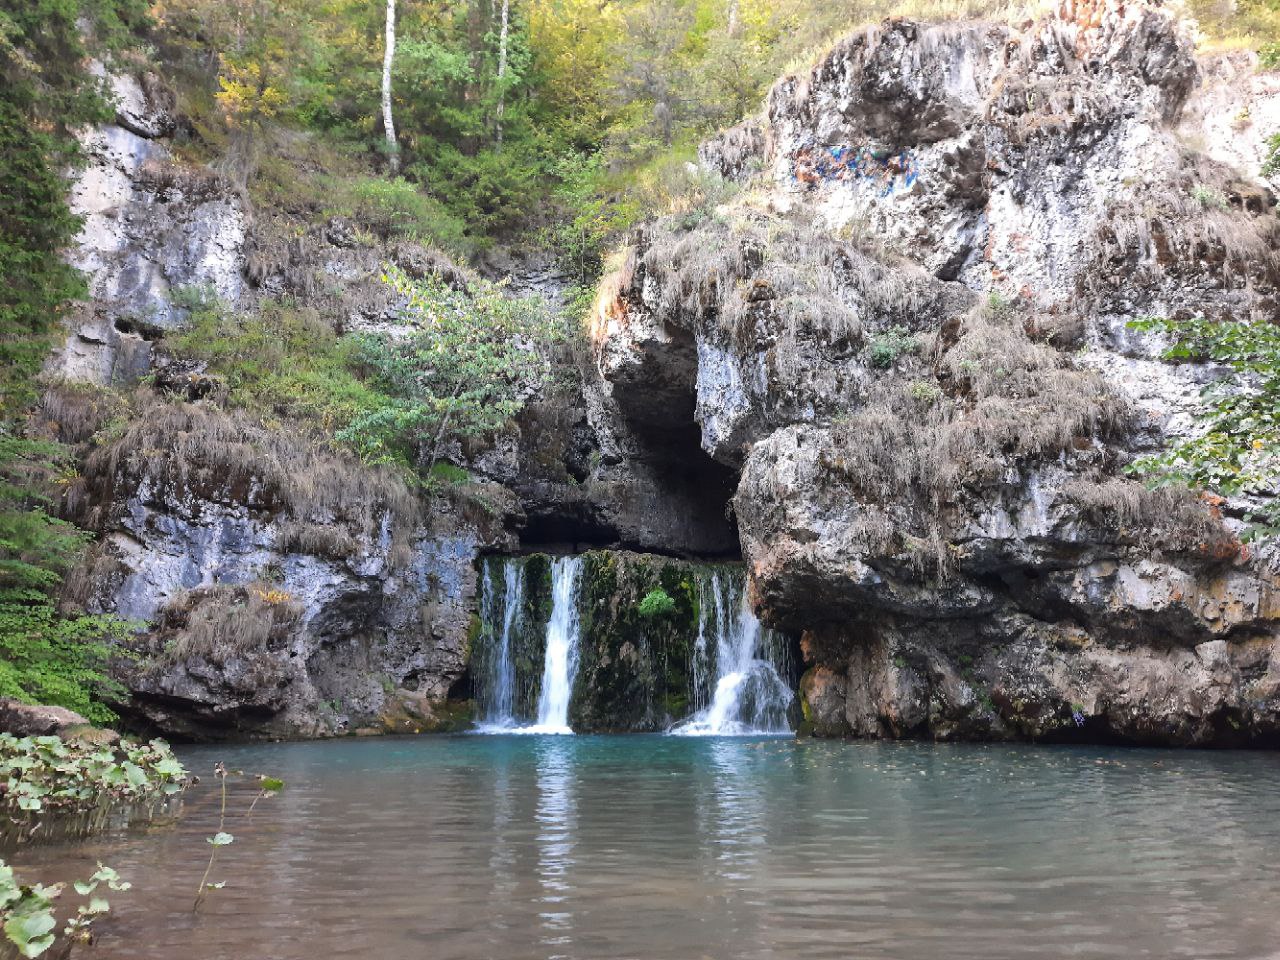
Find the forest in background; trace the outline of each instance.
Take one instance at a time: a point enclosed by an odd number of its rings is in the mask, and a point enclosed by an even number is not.
[[[841,34],[887,17],[1028,19],[1043,3],[988,0],[393,0],[396,41],[390,69],[390,105],[398,147],[393,165],[386,143],[381,100],[388,6],[384,0],[159,0],[152,8],[151,41],[161,50],[202,149],[245,187],[273,185],[271,127],[304,131],[384,177],[362,185],[366,202],[389,209],[423,238],[465,256],[496,240],[538,240],[585,266],[597,262],[604,246],[633,222],[663,205],[703,136],[756,110],[768,86],[779,76],[803,66]],[[1199,19],[1204,46],[1253,47],[1273,61],[1280,29],[1280,4],[1273,0],[1191,0],[1184,12]]]

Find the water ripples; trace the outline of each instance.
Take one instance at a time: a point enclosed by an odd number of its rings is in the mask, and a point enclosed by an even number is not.
[[[1255,958],[1274,957],[1280,928],[1280,756],[1262,754],[868,743],[643,737],[451,737],[186,750],[185,758],[200,773],[216,762],[284,777],[286,791],[228,824],[237,841],[222,852],[214,874],[228,882],[196,917],[189,910],[218,814],[212,777],[192,791],[179,824],[72,847],[27,850],[15,859],[36,876],[86,875],[100,858],[134,881],[134,891],[115,898],[94,957],[157,960],[416,958],[427,960],[671,958],[888,958]],[[232,810],[246,810],[252,791],[232,792]]]

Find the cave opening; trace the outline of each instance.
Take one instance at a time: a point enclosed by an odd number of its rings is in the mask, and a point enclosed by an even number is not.
[[[696,560],[741,560],[742,554],[731,504],[739,479],[739,471],[714,459],[703,449],[701,428],[695,417],[694,367],[682,382],[660,382],[615,391],[625,457],[617,462],[602,464],[581,484],[581,497],[533,496],[525,500],[530,505],[520,537],[522,552],[575,552],[595,548],[624,549]]]

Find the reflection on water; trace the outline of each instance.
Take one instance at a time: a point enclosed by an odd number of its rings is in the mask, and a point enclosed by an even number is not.
[[[553,958],[570,956],[573,942],[571,900],[573,878],[576,815],[572,784],[573,770],[572,743],[564,739],[549,739],[539,744],[537,755],[537,808],[535,816],[537,825],[538,875],[543,891],[540,919],[542,928],[541,942],[545,947],[544,955]]]
[[[16,858],[33,879],[90,874],[97,858],[118,868],[135,887],[116,898],[89,960],[238,960],[242,958],[443,960],[860,958],[978,960],[1010,958],[1274,958],[1280,936],[1280,756],[1260,754],[922,745],[643,736],[639,737],[440,737],[187,750],[184,758],[201,774],[222,758],[232,767],[273,773],[289,781],[285,791],[244,819],[252,790],[232,791],[230,829],[237,841],[220,852],[215,877],[228,882],[196,917],[189,911],[218,815],[213,778],[194,789],[178,826],[61,849],[28,850]]]
[[[753,878],[760,850],[767,840],[762,825],[763,800],[758,782],[753,778],[751,769],[743,764],[740,750],[730,741],[712,742],[710,753],[711,780],[710,817],[705,830],[716,850],[717,872],[724,880],[733,883],[747,883]]]

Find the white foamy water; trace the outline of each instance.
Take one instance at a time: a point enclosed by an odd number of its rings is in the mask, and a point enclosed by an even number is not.
[[[578,663],[580,624],[577,600],[582,557],[557,557],[552,563],[552,613],[548,624],[544,667],[538,705],[537,721],[533,725],[514,728],[509,732],[527,734],[572,734],[568,721],[568,710]]]
[[[672,727],[670,733],[686,736],[722,736],[758,734],[784,734],[790,732],[787,713],[794,695],[767,655],[769,635],[751,610],[743,588],[735,608],[723,578],[715,574],[711,581],[711,595],[703,597],[695,662],[704,655],[706,628],[713,627],[715,632],[717,679],[711,703],[688,719]]]
[[[515,726],[515,700],[516,680],[512,650],[515,631],[522,618],[525,589],[525,566],[513,560],[508,560],[503,563],[503,591],[499,599],[488,564],[483,569],[481,600],[482,617],[488,622],[500,622],[495,654],[483,682],[480,697],[484,717],[477,728],[482,732],[501,732]]]

